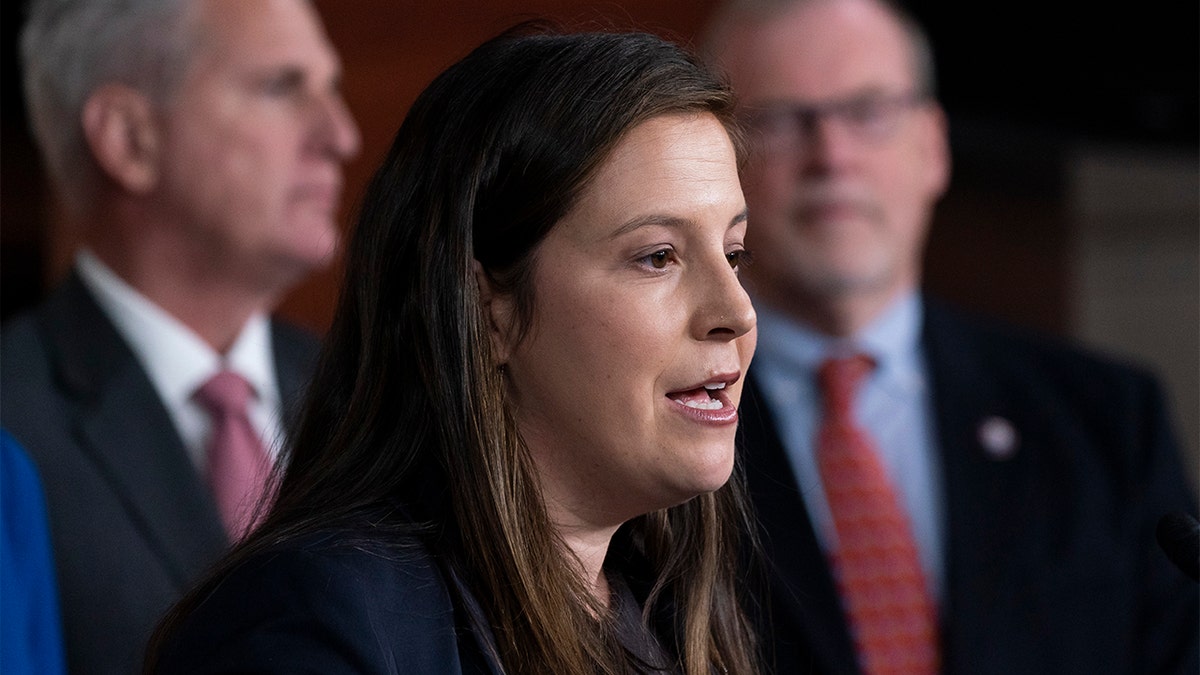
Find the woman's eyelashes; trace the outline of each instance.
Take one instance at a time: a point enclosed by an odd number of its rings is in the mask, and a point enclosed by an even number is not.
[[[752,262],[752,255],[747,249],[736,249],[725,254],[730,266],[735,272],[739,272],[746,266]]]
[[[670,246],[655,247],[652,252],[637,257],[634,262],[641,267],[652,270],[666,270],[669,266],[680,263],[680,257],[676,249]],[[724,256],[730,267],[737,272],[750,263],[753,258],[748,250],[740,248],[726,252]]]
[[[643,256],[638,259],[639,263],[652,269],[659,270],[665,269],[672,263],[678,261],[674,249],[670,247],[664,247],[658,249],[647,255]]]

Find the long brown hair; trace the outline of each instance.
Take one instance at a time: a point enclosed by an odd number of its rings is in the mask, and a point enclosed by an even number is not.
[[[527,28],[490,40],[438,77],[415,102],[364,198],[360,218],[349,247],[343,291],[273,507],[265,523],[229,556],[223,570],[272,545],[390,504],[402,505],[392,531],[417,535],[477,596],[496,638],[497,655],[507,673],[621,673],[636,670],[635,659],[621,649],[603,610],[596,607],[546,512],[535,466],[517,430],[490,342],[473,268],[476,259],[498,288],[516,297],[519,328],[528,329],[536,296],[531,273],[538,242],[573,206],[579,194],[624,134],[645,120],[673,113],[712,113],[733,133],[731,92],[682,49],[651,35],[632,33],[555,34]],[[739,531],[750,531],[737,473],[726,487],[675,507],[636,518],[617,531],[612,548],[630,554],[646,570],[649,589],[644,615],[688,675],[754,672],[752,634],[739,604],[735,582]]]

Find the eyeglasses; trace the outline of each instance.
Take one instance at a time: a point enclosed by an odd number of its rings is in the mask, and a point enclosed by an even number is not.
[[[749,129],[767,151],[786,152],[804,149],[811,141],[820,120],[835,120],[859,140],[870,143],[882,142],[896,133],[905,114],[929,100],[930,96],[920,90],[894,95],[868,94],[817,104],[789,103],[777,103],[749,109],[744,117]]]

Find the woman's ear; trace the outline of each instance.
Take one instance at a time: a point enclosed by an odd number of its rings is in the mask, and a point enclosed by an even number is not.
[[[107,176],[131,193],[144,194],[155,188],[158,178],[159,134],[152,103],[145,94],[128,86],[114,83],[105,85],[94,91],[83,104],[81,123],[85,139],[97,163]]]
[[[497,291],[493,282],[478,260],[473,260],[473,269],[479,292],[480,303],[488,323],[489,332],[494,357],[499,365],[506,365],[515,347],[513,326],[515,306],[511,294],[501,293]]]

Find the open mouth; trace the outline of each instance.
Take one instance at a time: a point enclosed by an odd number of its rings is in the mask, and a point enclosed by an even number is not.
[[[693,389],[669,393],[668,397],[674,401],[686,407],[701,410],[719,410],[730,403],[728,397],[724,391],[727,383],[721,382],[707,384]]]

